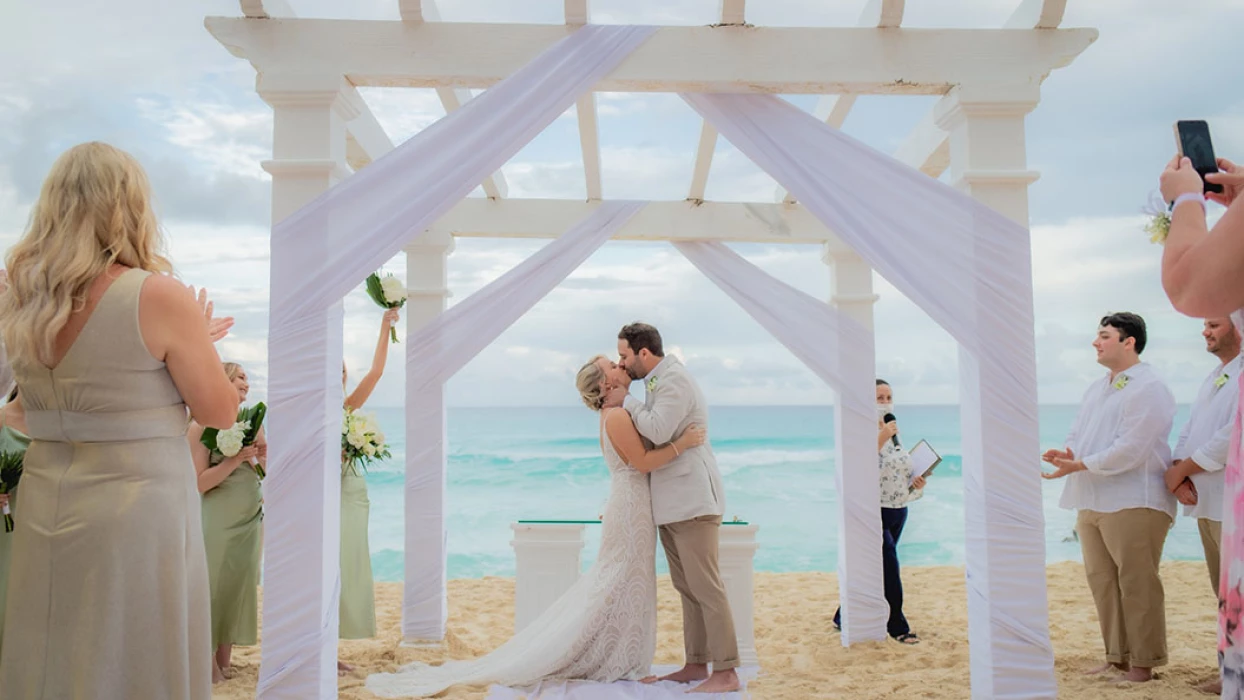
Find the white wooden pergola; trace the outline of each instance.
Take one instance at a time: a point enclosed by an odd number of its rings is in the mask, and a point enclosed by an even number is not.
[[[1002,29],[903,29],[904,0],[868,0],[856,27],[757,27],[745,23],[745,0],[719,0],[721,24],[706,27],[664,26],[594,89],[613,92],[749,92],[822,95],[814,113],[833,127],[841,127],[859,95],[940,95],[938,102],[894,152],[894,157],[936,179],[948,170],[950,183],[1025,226],[1028,221],[1028,186],[1038,178],[1026,163],[1024,117],[1039,103],[1040,85],[1053,69],[1066,66],[1098,36],[1094,29],[1060,29],[1067,0],[1022,0]],[[224,47],[256,68],[258,94],[275,110],[274,154],[263,166],[272,176],[272,217],[274,225],[336,183],[393,149],[392,141],[357,91],[357,87],[434,88],[448,113],[471,99],[470,90],[489,88],[589,20],[588,0],[564,0],[564,25],[441,23],[434,0],[397,0],[393,21],[298,19],[283,0],[240,0],[243,17],[208,17],[206,27]],[[718,135],[706,121],[701,130],[692,178],[685,193],[671,193],[671,200],[650,203],[614,236],[615,240],[675,241],[712,239],[730,242],[821,244],[832,276],[832,304],[871,329],[874,302],[871,267],[783,190],[768,202],[736,203],[704,201],[705,190]],[[410,299],[407,309],[408,333],[415,333],[447,308],[447,262],[455,237],[553,238],[583,218],[603,200],[596,97],[592,92],[576,102],[588,200],[511,199],[501,171],[480,182],[486,197],[463,199],[415,244],[406,247]],[[446,545],[408,539],[406,553],[407,601],[419,599],[440,626],[420,627],[403,620],[403,636],[409,643],[444,639],[445,601],[443,572],[438,590],[413,590],[411,571],[430,561],[444,562]],[[858,484],[876,481],[875,464],[842,465],[845,500]],[[408,424],[407,444],[416,445],[444,428],[443,408],[438,424]],[[981,625],[1005,625],[1004,613],[980,607]],[[443,396],[424,396],[419,401],[444,406]],[[873,436],[845,436],[870,442]]]

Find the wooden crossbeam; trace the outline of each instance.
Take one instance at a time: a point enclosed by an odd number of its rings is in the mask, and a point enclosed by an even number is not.
[[[704,201],[705,197],[705,190],[718,137],[718,133],[715,127],[706,121],[702,121],[702,128],[697,150],[691,186],[688,199],[694,202]]]
[[[997,29],[886,29],[815,27],[757,27],[742,33],[733,28],[674,26],[661,28],[596,86],[596,90],[627,92],[725,91],[794,94],[943,94],[955,85],[997,81],[1001,74],[1009,80],[1038,82],[1053,69],[1067,64],[1098,36],[1093,29],[1063,29],[1025,32]],[[575,28],[564,25],[548,25],[295,19],[273,22],[256,19],[209,17],[204,24],[233,54],[248,59],[259,71],[345,75],[358,86],[452,87],[485,88],[506,77]]]
[[[905,7],[905,0],[868,0],[857,22],[858,27],[895,28],[900,27]],[[814,111],[815,116],[837,129],[841,129],[858,96],[852,94],[822,95]],[[779,184],[776,199],[792,205],[796,199]]]
[[[612,237],[616,240],[722,240],[736,242],[842,245],[840,240],[809,212],[800,206],[788,207],[773,203],[740,203],[672,201],[656,201],[648,204],[626,225]],[[431,227],[465,237],[514,238],[555,238],[589,215],[600,203],[552,199],[507,199],[494,201],[480,198],[465,198]]]
[[[937,125],[935,117],[938,108],[936,105],[913,130],[895,152],[896,158],[934,177],[940,176],[949,166],[949,134]],[[1031,29],[1054,31],[1061,25],[1066,6],[1066,0],[1023,0],[1004,24],[1004,31]]]

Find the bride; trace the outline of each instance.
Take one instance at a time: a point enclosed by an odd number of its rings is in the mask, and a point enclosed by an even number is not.
[[[631,384],[627,372],[603,356],[596,356],[579,370],[575,383],[587,407],[601,413],[601,448],[611,477],[610,496],[603,515],[601,543],[596,562],[555,604],[511,639],[487,656],[467,661],[448,661],[436,667],[415,663],[391,674],[375,674],[368,677],[365,687],[378,696],[390,698],[436,694],[452,685],[494,683],[515,687],[528,686],[543,680],[585,680],[603,682],[648,678],[656,644],[655,529],[647,474],[671,461],[683,451],[704,444],[707,435],[702,427],[693,426],[674,442],[648,451],[627,412],[604,402],[610,388]]]

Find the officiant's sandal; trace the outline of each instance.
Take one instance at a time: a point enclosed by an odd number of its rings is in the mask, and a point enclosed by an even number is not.
[[[900,643],[910,645],[918,644],[921,640],[915,633],[909,633],[903,634],[893,638]]]

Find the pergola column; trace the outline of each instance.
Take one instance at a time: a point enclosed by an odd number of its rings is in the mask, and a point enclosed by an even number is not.
[[[265,483],[265,510],[271,524],[265,537],[264,651],[257,694],[265,700],[299,700],[337,697],[336,667],[339,593],[340,529],[340,446],[336,434],[341,420],[342,396],[331,390],[310,399],[288,378],[275,375],[270,383],[270,432],[275,435],[289,434],[295,425],[311,420],[321,421],[325,427],[323,444],[315,451],[320,463],[296,463],[292,453],[307,446],[293,446],[277,441],[273,443],[272,474]],[[340,76],[262,75],[258,87],[259,95],[275,109],[273,158],[262,165],[272,176],[272,220],[274,225],[349,174],[344,161],[346,138],[345,124],[355,112],[343,95],[344,82]],[[336,303],[310,327],[300,330],[298,345],[304,349],[297,362],[323,372],[325,388],[339,381],[343,351],[341,302]],[[298,272],[281,268],[297,258],[290,249],[308,245],[307,241],[274,240],[271,253],[273,278],[289,278]],[[291,478],[314,485],[312,498],[294,498],[280,486]],[[287,351],[291,339],[274,335],[269,338],[270,362]],[[315,612],[301,615],[268,615],[289,607]],[[292,556],[307,564],[299,567],[274,566],[274,562],[288,562]],[[284,624],[274,628],[267,620],[284,617]],[[307,661],[297,659],[313,647],[314,652]],[[284,655],[275,659],[269,649],[284,651]],[[322,254],[330,257],[338,251],[324,250]]]
[[[838,401],[835,409],[836,483],[839,498],[838,519],[838,561],[839,597],[842,609],[842,645],[885,639],[889,608],[882,594],[884,583],[880,561],[882,545],[876,439],[877,429],[874,416],[850,414],[843,410],[843,401]],[[823,259],[831,268],[832,292],[830,303],[869,330],[869,347],[865,349],[840,344],[841,362],[854,365],[844,368],[844,375],[872,385],[875,375],[875,351],[873,345],[873,307],[877,299],[872,289],[872,269],[861,257],[845,246],[826,244]]]
[[[444,384],[426,385],[420,382],[419,368],[408,365],[406,375],[406,406],[405,573],[402,627],[404,645],[420,645],[443,640],[447,623],[446,470],[446,412]],[[447,281],[448,257],[454,247],[453,237],[448,231],[434,230],[421,235],[416,242],[405,246],[409,298],[406,307],[408,354],[420,331],[446,309],[449,293]]]
[[[965,250],[982,264],[1006,265],[1028,295],[1005,322],[1025,331],[1024,347],[1006,348],[1007,353],[1023,353],[1022,362],[1033,370],[1017,376],[994,369],[998,355],[983,352],[979,358],[960,348],[960,402],[963,407],[979,406],[979,410],[964,409],[961,414],[969,625],[972,698],[1003,697],[1056,698],[1057,694],[1045,591],[1045,549],[1043,536],[1032,537],[1032,528],[1044,529],[1039,475],[1035,466],[1014,474],[1002,470],[1008,454],[1039,455],[1037,434],[1013,429],[1008,418],[1018,410],[1035,412],[1037,400],[1031,258],[999,260],[984,250]],[[1026,227],[1028,223],[1028,186],[1039,177],[1026,166],[1024,118],[1039,102],[1039,86],[1026,83],[1015,85],[966,85],[955,88],[939,104],[935,115],[938,126],[949,132],[951,184]],[[1013,590],[1040,585],[1041,594],[1019,600]],[[980,333],[985,334],[999,319],[980,317]],[[983,299],[992,292],[979,285],[974,294]]]

